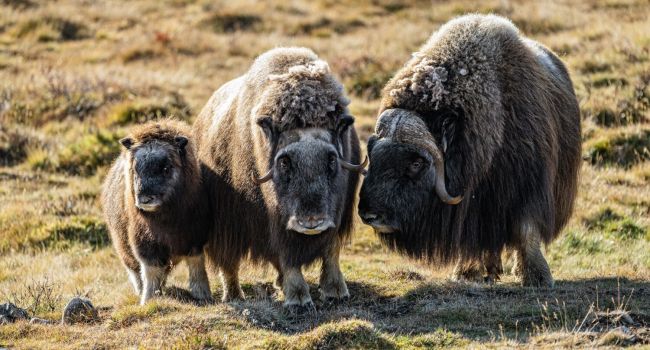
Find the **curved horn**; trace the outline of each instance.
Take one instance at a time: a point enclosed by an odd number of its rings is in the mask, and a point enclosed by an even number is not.
[[[461,202],[464,196],[460,195],[455,197],[452,197],[448,194],[445,183],[445,178],[444,161],[441,157],[437,157],[434,160],[434,165],[436,173],[436,177],[435,190],[440,199],[445,203],[451,205],[455,205]]]
[[[367,154],[364,160],[361,164],[357,165],[352,164],[346,161],[339,157],[339,161],[342,167],[348,170],[358,172],[364,175],[368,172],[365,169],[368,163],[368,157]]]
[[[464,196],[460,195],[455,197],[450,196],[446,189],[444,159],[442,154],[436,144],[431,140],[427,140],[419,144],[430,153],[433,158],[436,178],[435,181],[435,191],[439,198],[445,203],[451,205],[455,205],[461,202]]]
[[[271,168],[266,174],[259,178],[258,178],[253,175],[252,176],[253,181],[257,184],[261,184],[266,182],[273,178],[273,168]]]
[[[396,140],[417,145],[427,150],[434,160],[434,166],[436,174],[435,185],[435,190],[439,198],[446,204],[455,205],[461,202],[463,198],[462,196],[452,197],[447,193],[445,182],[444,159],[443,155],[434,140],[422,118],[416,112],[400,109],[386,109],[378,119],[376,130],[377,134],[385,134],[390,137],[394,137]]]

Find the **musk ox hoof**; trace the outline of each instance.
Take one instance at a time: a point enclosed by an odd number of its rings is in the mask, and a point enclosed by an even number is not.
[[[468,269],[466,270],[458,271],[454,271],[451,278],[453,281],[460,282],[473,282],[477,283],[486,282],[486,280],[479,269]]]
[[[302,305],[298,304],[286,304],[283,306],[286,313],[293,316],[303,315],[307,315],[316,314],[317,312],[315,304],[311,301],[310,301]]]
[[[202,287],[198,288],[198,287],[191,290],[190,293],[193,298],[199,302],[208,303],[212,302],[213,300],[209,287]]]
[[[350,295],[348,291],[347,286],[343,284],[342,288],[333,288],[327,289],[325,288],[321,289],[321,293],[320,297],[321,301],[327,302],[334,301],[344,301],[349,299]]]
[[[222,302],[226,303],[231,302],[235,302],[244,301],[245,297],[243,292],[240,288],[240,290],[227,292],[223,295],[222,300]]]
[[[554,287],[554,281],[550,274],[547,275],[543,274],[529,274],[523,276],[522,281],[522,285],[525,287],[546,288],[550,288]]]
[[[499,281],[500,279],[499,275],[487,275],[486,277],[485,275],[483,282],[489,285],[492,285]]]

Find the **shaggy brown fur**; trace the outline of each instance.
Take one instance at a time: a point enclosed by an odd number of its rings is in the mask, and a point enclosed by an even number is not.
[[[426,139],[434,143],[443,154],[446,187],[451,196],[462,195],[464,199],[456,206],[444,204],[435,195],[422,206],[401,211],[403,224],[401,233],[379,235],[389,245],[412,256],[447,262],[460,258],[463,262],[457,266],[457,277],[473,275],[476,260],[483,261],[492,279],[497,279],[501,269],[500,253],[507,246],[517,249],[520,262],[517,269],[526,285],[552,285],[552,279],[539,245],[554,240],[569,219],[577,189],[577,181],[580,162],[580,120],[578,106],[567,70],[561,61],[547,48],[520,35],[516,27],[506,19],[496,16],[470,15],[453,20],[441,27],[385,87],[377,127],[378,141],[399,139],[398,143],[417,145]],[[371,165],[361,192],[360,210],[377,210],[399,201],[381,185],[383,180],[375,176],[382,166],[374,163],[370,153]],[[424,135],[410,136],[399,131],[415,127],[424,130]],[[403,196],[429,196],[433,191],[422,188],[417,195],[400,191]]]
[[[358,138],[353,128],[349,128],[338,137],[336,131],[347,112],[348,99],[344,96],[342,87],[331,74],[327,65],[310,50],[302,48],[281,48],[272,50],[260,56],[246,74],[227,83],[217,90],[201,112],[194,125],[201,160],[205,165],[203,175],[213,208],[214,228],[208,247],[209,260],[223,271],[224,301],[243,297],[237,277],[240,260],[248,256],[255,262],[270,263],[279,271],[278,284],[282,286],[285,296],[285,305],[306,305],[311,303],[307,286],[302,277],[301,267],[318,259],[324,260],[321,288],[324,296],[336,298],[348,296],[348,291],[338,265],[338,253],[342,242],[351,233],[353,220],[354,196],[359,174],[341,170],[337,181],[342,183],[340,199],[336,204],[335,227],[316,235],[300,234],[286,229],[286,219],[281,213],[277,183],[258,184],[252,180],[252,175],[259,177],[274,167],[274,158],[278,149],[290,145],[297,140],[310,139],[316,144],[333,144],[340,147],[340,158],[358,165],[360,156]],[[269,129],[273,135],[267,135],[259,125],[264,117],[270,117]],[[325,192],[332,188],[325,186]],[[302,159],[311,162],[315,159]]]
[[[203,250],[208,229],[205,224],[208,213],[200,173],[200,169],[189,127],[181,122],[170,120],[163,120],[135,127],[129,136],[121,141],[125,147],[109,172],[104,184],[102,199],[103,208],[114,246],[126,268],[136,293],[142,294],[142,304],[161,288],[167,274],[173,265],[186,258],[190,271],[190,288],[193,296],[199,299],[210,299],[211,297],[203,260]],[[145,211],[136,207],[137,185],[133,183],[136,176],[143,177],[136,173],[136,162],[147,162],[155,151],[165,154],[174,170],[170,170],[168,177],[173,177],[178,180],[165,188],[166,194],[160,207],[154,211]]]

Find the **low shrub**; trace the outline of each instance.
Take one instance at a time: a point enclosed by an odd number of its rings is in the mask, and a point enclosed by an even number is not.
[[[17,24],[13,33],[16,38],[21,39],[32,37],[41,42],[78,40],[92,37],[91,31],[85,24],[65,18],[53,16],[43,16],[45,17],[32,18]]]
[[[240,13],[220,12],[212,15],[201,22],[201,25],[208,28],[217,33],[230,33],[238,31],[257,31],[261,28],[262,22],[262,18],[253,14]]]

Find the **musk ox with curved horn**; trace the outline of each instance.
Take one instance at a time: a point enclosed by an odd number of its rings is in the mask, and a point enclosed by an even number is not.
[[[246,74],[225,84],[215,92],[196,120],[194,128],[201,160],[204,164],[203,179],[209,191],[215,226],[208,247],[209,262],[221,269],[224,288],[223,300],[243,298],[238,279],[240,260],[248,256],[254,262],[271,263],[279,273],[275,285],[283,290],[286,308],[314,307],[301,268],[317,260],[322,259],[320,286],[323,299],[347,298],[349,293],[339,266],[339,253],[342,243],[352,230],[355,193],[359,176],[366,164],[360,164],[359,140],[352,125],[354,120],[349,114],[342,86],[330,73],[328,65],[307,48],[277,48],[260,55]]]
[[[373,226],[381,239],[390,246],[410,256],[443,263],[458,262],[454,273],[457,278],[473,278],[487,273],[486,280],[496,280],[501,272],[501,253],[506,247],[516,250],[515,273],[521,276],[523,285],[552,286],[553,280],[547,263],[541,251],[541,243],[548,243],[556,237],[570,217],[576,192],[580,157],[580,121],[578,105],[568,72],[557,56],[540,44],[521,36],[515,26],[508,20],[494,15],[470,15],[455,19],[442,26],[389,82],[384,89],[376,132],[368,142],[370,165],[360,193],[359,212],[364,222]]]

